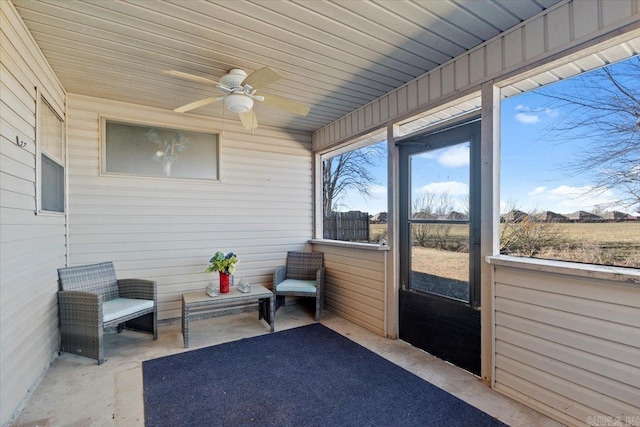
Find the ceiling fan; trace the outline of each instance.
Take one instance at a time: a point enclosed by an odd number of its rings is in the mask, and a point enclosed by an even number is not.
[[[180,112],[186,112],[209,104],[218,101],[223,101],[227,109],[233,113],[237,113],[244,127],[249,130],[255,129],[258,125],[256,116],[253,107],[255,102],[261,102],[265,105],[300,115],[305,116],[309,113],[309,107],[296,101],[272,94],[256,95],[257,90],[282,78],[280,74],[268,67],[264,67],[248,75],[244,70],[236,68],[232,69],[217,82],[206,78],[179,71],[171,70],[164,71],[164,73],[170,75],[189,80],[214,86],[222,91],[224,95],[205,98],[177,108],[173,111]]]

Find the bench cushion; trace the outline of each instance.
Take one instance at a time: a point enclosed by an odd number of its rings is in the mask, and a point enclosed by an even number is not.
[[[316,293],[316,280],[286,279],[276,285],[276,290],[280,292],[294,292],[314,294]]]
[[[153,300],[132,299],[126,298],[116,298],[103,302],[103,322],[106,323],[118,318],[126,316],[145,309],[153,308],[154,304]]]

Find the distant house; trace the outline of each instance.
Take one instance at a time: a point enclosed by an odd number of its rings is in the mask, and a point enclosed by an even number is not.
[[[379,212],[371,217],[370,219],[370,223],[377,224],[386,224],[387,222],[387,212]]]
[[[535,216],[539,221],[546,222],[562,223],[569,222],[569,219],[564,215],[560,214],[550,211],[545,211]]]
[[[566,216],[570,222],[579,222],[583,223],[598,222],[602,222],[604,217],[585,211],[577,211],[566,215]]]
[[[434,220],[438,219],[438,216],[424,211],[419,211],[421,212],[416,212],[412,214],[412,218],[417,219]]]
[[[612,211],[608,212],[604,212],[603,217],[604,221],[609,222],[613,222],[634,221],[638,219],[634,216],[623,212],[617,211]]]
[[[446,217],[446,219],[451,220],[467,220],[468,218],[468,216],[462,213],[454,211],[451,211]]]
[[[500,222],[505,223],[516,223],[521,222],[525,220],[536,220],[532,216],[527,213],[516,209],[514,209],[509,212],[500,216]]]

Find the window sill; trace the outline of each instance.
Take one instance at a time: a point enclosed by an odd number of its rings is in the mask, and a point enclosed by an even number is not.
[[[42,210],[37,210],[36,212],[35,210],[35,215],[40,216],[47,217],[55,217],[64,218],[65,216],[65,212],[50,211]]]
[[[561,261],[501,255],[486,257],[486,261],[490,264],[498,266],[536,271],[540,272],[560,274],[591,279],[613,281],[622,284],[640,288],[640,270],[631,268],[586,264]]]
[[[389,251],[390,249],[388,245],[384,245],[369,243],[363,243],[342,241],[325,239],[313,239],[309,241],[312,244],[324,245],[342,247],[358,249],[366,250],[379,251]]]

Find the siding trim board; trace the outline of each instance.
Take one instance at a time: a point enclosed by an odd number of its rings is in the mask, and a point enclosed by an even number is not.
[[[546,273],[597,280],[603,280],[610,281],[615,284],[629,286],[640,289],[640,270],[629,268],[575,263],[560,261],[500,255],[498,256],[487,257],[486,261],[492,265],[512,268],[520,270],[530,270],[542,273]]]

